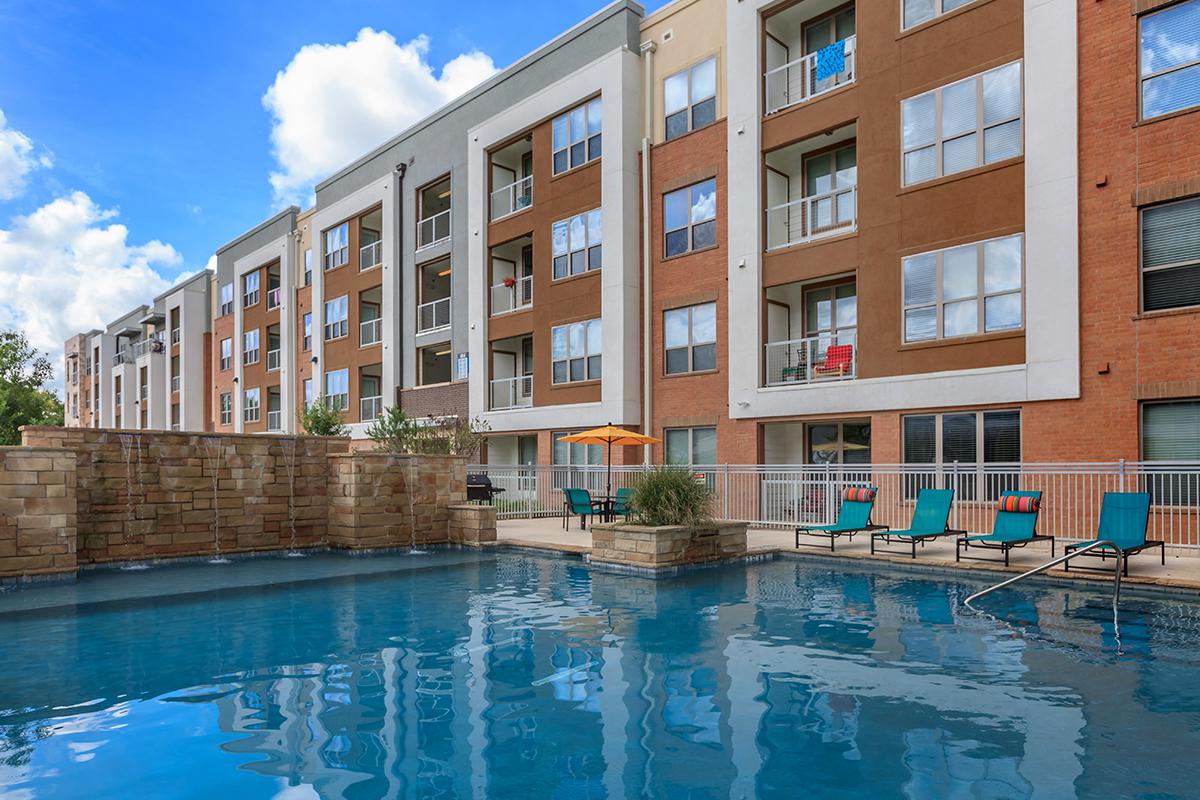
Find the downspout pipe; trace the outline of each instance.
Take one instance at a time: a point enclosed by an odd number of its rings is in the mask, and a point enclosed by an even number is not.
[[[395,405],[403,411],[404,358],[405,352],[405,336],[403,327],[404,291],[404,242],[403,185],[407,167],[407,163],[401,162],[395,165],[393,172],[394,179],[392,188],[396,209],[396,248],[395,279],[397,287],[396,318],[396,341],[393,343],[397,350],[394,360],[396,366]]]
[[[642,328],[643,350],[642,359],[643,395],[642,429],[644,434],[653,435],[652,408],[652,278],[651,249],[651,143],[654,131],[654,100],[653,55],[657,48],[656,43],[652,40],[641,43],[640,49],[643,59],[644,84],[643,88],[644,102],[641,170],[642,240]],[[648,466],[652,461],[652,445],[646,444],[643,448],[643,462]]]

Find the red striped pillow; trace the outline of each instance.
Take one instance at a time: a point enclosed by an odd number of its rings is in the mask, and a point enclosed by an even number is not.
[[[876,488],[873,487],[869,488],[846,488],[843,492],[843,500],[853,502],[873,502],[877,492]]]
[[[1033,513],[1038,511],[1040,507],[1040,501],[1039,497],[1011,495],[1003,495],[999,502],[999,511],[1021,513]]]

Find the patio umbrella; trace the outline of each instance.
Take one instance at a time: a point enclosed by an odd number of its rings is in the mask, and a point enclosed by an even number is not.
[[[572,443],[604,445],[608,446],[606,485],[606,495],[611,497],[611,449],[614,444],[621,446],[646,445],[661,441],[654,437],[615,427],[610,423],[603,427],[561,437],[561,441]]]

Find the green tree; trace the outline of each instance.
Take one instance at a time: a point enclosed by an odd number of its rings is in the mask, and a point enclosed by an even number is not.
[[[327,405],[323,397],[317,397],[314,402],[301,410],[298,416],[301,427],[306,434],[312,436],[349,436],[349,429],[342,423],[340,412]]]
[[[481,421],[456,417],[448,418],[429,417],[425,419],[410,418],[397,406],[388,406],[367,431],[367,436],[376,443],[376,450],[382,452],[439,455],[464,455],[470,457],[476,454],[485,439],[489,427]]]
[[[53,378],[53,370],[48,359],[29,344],[23,333],[3,330],[0,334],[0,445],[20,445],[20,427],[26,425],[63,425],[64,418],[63,403],[45,385]]]

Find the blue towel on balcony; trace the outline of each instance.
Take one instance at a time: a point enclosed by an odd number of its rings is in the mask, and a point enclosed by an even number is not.
[[[840,40],[817,51],[816,60],[816,79],[820,81],[837,75],[845,70],[845,40]]]

